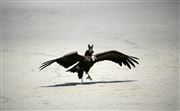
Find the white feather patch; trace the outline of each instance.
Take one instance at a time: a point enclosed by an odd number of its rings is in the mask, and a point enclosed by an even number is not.
[[[93,54],[92,59],[94,62],[96,58]]]

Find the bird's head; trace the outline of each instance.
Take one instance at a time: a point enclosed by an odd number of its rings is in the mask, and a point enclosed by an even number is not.
[[[86,50],[85,55],[86,56],[92,56],[93,52],[94,53],[93,49],[93,45],[89,45],[88,43],[88,50]]]

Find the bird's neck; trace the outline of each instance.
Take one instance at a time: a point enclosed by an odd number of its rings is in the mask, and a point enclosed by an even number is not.
[[[93,54],[89,53],[88,49],[85,53],[85,56],[87,56],[91,57],[92,55]]]

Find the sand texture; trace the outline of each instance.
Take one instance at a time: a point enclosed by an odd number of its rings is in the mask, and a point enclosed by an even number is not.
[[[1,28],[2,26],[1,39],[1,73],[1,107],[2,111],[29,110],[115,110],[135,110],[178,111],[178,97],[179,86],[178,82],[179,76],[179,51],[178,47],[179,41],[179,21],[178,17],[179,11],[179,2],[127,2],[122,2],[3,2],[1,14]],[[124,66],[120,67],[115,63],[107,61],[97,63],[91,69],[89,73],[93,79],[92,81],[86,80],[86,74],[84,77],[85,84],[81,85],[77,75],[66,71],[66,69],[55,63],[40,72],[38,71],[38,67],[45,61],[60,57],[72,51],[78,51],[82,56],[87,48],[88,43],[94,44],[94,49],[95,53],[111,50],[115,50],[140,58],[139,65],[131,70]]]

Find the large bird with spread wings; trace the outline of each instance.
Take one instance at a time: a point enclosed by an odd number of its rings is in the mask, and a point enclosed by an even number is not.
[[[132,66],[135,67],[135,63],[138,64],[139,64],[137,60],[140,60],[136,57],[130,56],[114,50],[106,51],[107,52],[98,53],[94,55],[92,54],[94,53],[93,49],[93,45],[88,45],[88,51],[87,49],[84,56],[80,55],[76,52],[72,52],[68,54],[67,54],[62,57],[47,61],[43,63],[42,64],[39,68],[41,70],[55,62],[62,66],[66,68],[69,68],[71,66],[73,67],[66,71],[74,72],[72,73],[77,72],[78,74],[79,79],[81,79],[82,84],[83,82],[83,74],[84,72],[88,75],[86,79],[88,79],[92,80],[91,76],[88,73],[91,67],[96,63],[100,61],[108,60],[116,63],[120,65],[121,67],[124,63],[125,67],[126,65],[130,70]]]

